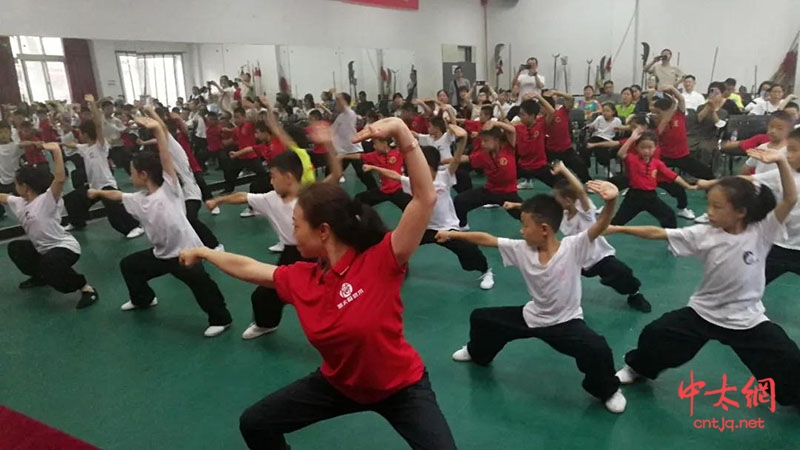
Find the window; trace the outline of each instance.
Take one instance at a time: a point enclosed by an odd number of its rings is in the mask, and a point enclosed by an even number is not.
[[[10,36],[11,47],[18,79],[21,97],[24,102],[43,102],[49,100],[62,100],[71,101],[68,77],[66,72],[64,52],[61,38],[26,36]]]
[[[132,103],[143,96],[147,96],[155,98],[166,104],[174,105],[178,97],[185,97],[185,84],[182,54],[146,54],[131,52],[118,52],[117,56],[120,76],[124,94],[128,103]]]

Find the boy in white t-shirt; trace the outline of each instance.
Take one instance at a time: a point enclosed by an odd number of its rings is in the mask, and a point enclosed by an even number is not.
[[[12,140],[11,133],[11,127],[9,123],[0,119],[0,193],[5,194],[11,194],[15,193],[15,174],[20,165],[20,159],[24,153],[22,147],[16,142]],[[0,220],[5,214],[5,208],[0,204]]]
[[[452,355],[455,361],[473,361],[480,365],[488,365],[509,341],[535,337],[543,340],[556,350],[574,358],[580,371],[584,373],[583,388],[605,403],[607,410],[619,414],[625,410],[626,400],[619,388],[619,381],[614,374],[612,351],[605,339],[585,324],[581,304],[581,270],[593,254],[594,241],[600,237],[610,223],[619,190],[612,184],[604,181],[589,181],[588,188],[605,199],[605,207],[595,223],[585,231],[559,241],[556,234],[563,217],[563,207],[551,196],[541,194],[525,201],[521,206],[522,240],[499,238],[486,233],[458,232],[440,232],[440,239],[457,239],[488,247],[498,247],[505,265],[514,265],[520,269],[532,299],[524,306],[482,308],[474,310],[470,317],[470,342]]]
[[[786,153],[787,139],[790,133],[794,128],[794,119],[790,114],[784,111],[780,111],[772,114],[767,126],[767,135],[770,141],[757,147],[757,150],[777,150],[784,154]],[[765,164],[754,158],[748,158],[745,163],[741,168],[741,174],[751,174],[749,173],[759,174],[775,169],[775,164]]]
[[[451,195],[451,188],[457,183],[455,174],[458,169],[460,158],[465,149],[467,140],[467,131],[455,125],[450,125],[450,129],[459,142],[455,155],[447,167],[441,168],[441,155],[438,149],[432,146],[421,146],[422,151],[430,168],[437,198],[428,227],[419,245],[436,243],[456,254],[463,269],[467,271],[477,271],[481,273],[480,289],[489,290],[495,285],[492,271],[485,256],[477,245],[463,241],[446,241],[438,242],[437,237],[441,231],[454,230],[459,229],[459,221]],[[369,165],[365,165],[365,170],[376,171],[383,176],[400,181],[405,192],[413,195],[410,179],[390,170]]]
[[[621,294],[626,295],[629,306],[635,309],[646,313],[651,311],[651,305],[640,292],[641,282],[635,277],[631,268],[623,262],[616,258],[616,251],[602,235],[594,241],[592,255],[583,267],[582,275],[589,278],[600,276],[601,284],[611,287]],[[578,234],[590,228],[596,221],[597,209],[585,191],[580,181],[560,160],[553,167],[553,175],[562,177],[554,185],[554,196],[564,210],[564,216],[559,231],[565,236],[570,236]],[[508,202],[503,206],[507,209],[519,208],[521,204]]]
[[[266,217],[279,237],[279,244],[283,247],[276,266],[288,265],[300,261],[310,261],[301,257],[294,234],[293,213],[302,184],[302,179],[305,168],[298,154],[292,151],[288,151],[271,158],[269,170],[270,180],[273,190],[266,193],[253,193],[239,192],[206,201],[206,206],[210,211],[222,204],[247,204],[257,215]],[[242,334],[243,339],[250,340],[275,331],[279,326],[285,304],[279,297],[275,289],[259,286],[251,293],[251,301],[253,312],[253,321]],[[324,145],[327,149],[327,162],[330,172],[323,182],[337,184],[342,172],[341,164],[335,154],[329,128],[321,124],[314,127],[310,137],[318,145]]]
[[[771,191],[758,188],[748,181],[737,177],[726,177],[713,184],[708,193],[708,210],[709,224],[667,230],[657,227],[610,227],[608,232],[628,234],[647,239],[668,241],[671,252],[678,256],[695,256],[703,265],[703,280],[691,297],[688,306],[665,314],[645,327],[638,339],[637,348],[627,353],[625,359],[626,365],[616,374],[624,385],[642,377],[654,379],[665,369],[678,367],[691,360],[710,339],[731,347],[759,381],[770,377],[774,382],[773,399],[781,405],[800,405],[800,350],[781,327],[767,319],[762,301],[765,285],[765,264],[774,242],[786,234],[786,223],[797,201],[797,191],[793,171],[784,155],[775,150],[752,152],[747,154],[766,164],[777,163],[783,194],[777,205]]]
[[[81,249],[78,241],[60,226],[59,204],[66,179],[62,151],[57,143],[37,144],[52,154],[55,167],[54,175],[40,167],[26,166],[17,170],[15,174],[15,189],[18,196],[0,193],[0,203],[7,205],[24,230],[28,239],[9,241],[8,250],[9,257],[19,270],[30,277],[19,285],[20,290],[48,285],[63,293],[81,291],[81,298],[77,305],[78,310],[97,302],[99,296],[96,290],[87,283],[84,276],[76,272],[72,267],[80,257]]]

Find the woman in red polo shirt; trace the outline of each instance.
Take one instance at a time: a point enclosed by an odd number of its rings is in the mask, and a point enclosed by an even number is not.
[[[266,287],[274,287],[285,302],[295,306],[300,323],[309,341],[321,354],[324,362],[319,370],[273,393],[246,410],[240,418],[240,429],[250,449],[287,449],[284,435],[325,419],[361,411],[373,411],[384,416],[413,449],[447,450],[456,448],[448,425],[440,410],[420,356],[404,338],[400,292],[407,264],[423,237],[436,200],[429,168],[415,138],[399,118],[387,118],[368,126],[356,135],[354,142],[372,138],[393,138],[403,154],[414,194],[394,232],[389,232],[373,208],[352,200],[340,186],[317,183],[300,192],[294,212],[294,233],[299,251],[304,258],[318,258],[318,263],[304,262],[278,267],[243,256],[195,248],[181,252],[181,263],[188,265],[207,260],[232,276]]]

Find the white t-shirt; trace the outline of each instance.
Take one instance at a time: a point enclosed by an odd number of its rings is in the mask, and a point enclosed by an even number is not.
[[[121,132],[125,130],[125,126],[121,121],[121,120],[112,116],[111,118],[103,117],[102,120],[102,132],[105,142],[111,147],[117,147],[122,145],[121,136]]]
[[[431,146],[436,148],[439,152],[442,160],[452,158],[452,145],[455,141],[455,139],[449,132],[445,132],[439,139],[434,139],[431,135],[425,134],[418,134],[419,146]]]
[[[498,245],[504,266],[516,266],[523,275],[531,300],[524,306],[523,315],[526,324],[531,328],[552,326],[575,319],[583,319],[581,304],[581,270],[591,255],[593,247],[586,231],[579,234],[564,238],[557,252],[545,266],[540,263],[538,251],[527,244],[524,240],[498,239]]]
[[[199,114],[194,116],[193,122],[195,126],[195,137],[202,139],[206,139],[206,127],[204,118]]]
[[[772,171],[777,171],[777,164],[767,164],[760,161],[752,158],[748,158],[745,163],[748,167],[755,168],[754,173],[759,174]],[[757,147],[756,149],[761,150],[765,150],[769,149],[769,143],[765,143]],[[787,150],[785,146],[778,149],[779,152],[785,156],[787,152]]]
[[[84,144],[78,144],[75,149],[65,147],[65,155],[70,156],[77,153],[83,158],[85,164],[86,174],[90,188],[99,190],[105,187],[110,186],[117,190],[117,183],[109,167],[108,160],[109,147],[108,142],[101,146],[96,143],[92,145]]]
[[[54,197],[49,187],[46,191],[29,202],[20,197],[14,196],[8,196],[7,203],[10,211],[14,214],[38,253],[43,254],[57,247],[65,248],[77,254],[81,254],[81,249],[77,240],[60,225],[61,219],[59,203]]]
[[[689,109],[697,110],[701,105],[705,104],[706,100],[700,93],[695,90],[690,93],[684,92],[682,95],[684,99],[687,111]]]
[[[456,176],[448,170],[438,170],[433,182],[436,195],[436,202],[427,229],[440,231],[443,230],[455,230],[459,229],[459,220],[455,210],[453,200],[451,196],[451,188],[457,183]],[[401,184],[405,193],[412,194],[410,178],[406,176],[401,176]]]
[[[597,210],[590,198],[589,203],[590,206],[588,211],[583,211],[580,201],[576,202],[577,212],[574,217],[570,218],[565,210],[561,225],[560,230],[564,236],[569,236],[576,235],[589,229],[596,221],[596,216]],[[615,249],[608,242],[605,238],[601,236],[594,240],[592,252],[589,258],[584,265],[583,269],[589,269],[604,258],[615,255]]]
[[[14,183],[16,170],[20,167],[20,159],[24,152],[20,145],[16,142],[12,142],[5,144],[0,144],[0,183],[5,185]]]
[[[347,108],[337,116],[332,125],[333,133],[333,142],[335,150],[339,154],[350,154],[364,152],[361,143],[353,144],[351,141],[356,133],[357,115],[351,108]]]
[[[755,104],[748,112],[749,115],[767,115],[772,113],[778,110],[778,105],[774,105],[768,101],[764,100]]]
[[[279,237],[279,241],[286,245],[297,245],[296,241],[293,234],[293,210],[298,200],[295,198],[286,203],[275,191],[271,191],[263,194],[247,194],[247,200],[249,205],[257,215],[266,216]]]
[[[133,193],[123,193],[122,202],[126,210],[139,222],[153,246],[153,255],[160,259],[169,259],[178,257],[180,251],[187,248],[202,247],[203,243],[188,221],[182,192],[177,180],[164,172],[164,182],[156,191],[150,194],[144,191]]]
[[[168,137],[168,144],[167,146],[171,156],[175,170],[179,177],[185,200],[202,200],[202,193],[195,179],[187,156],[183,148],[171,134]]]
[[[718,326],[730,329],[749,329],[769,319],[764,315],[765,309],[761,300],[765,285],[765,262],[772,245],[786,230],[785,226],[777,221],[773,211],[765,219],[758,223],[750,224],[744,232],[734,235],[709,225],[697,225],[684,228],[666,230],[670,251],[677,256],[695,256],[703,263],[703,280],[690,299],[688,306],[705,320]]]
[[[775,245],[788,249],[795,250],[800,250],[800,203],[796,203],[794,207],[785,221],[784,224],[787,230],[787,234],[779,236],[775,241]],[[754,180],[770,188],[775,196],[779,199],[783,197],[783,192],[779,170],[774,170],[755,175]],[[796,185],[800,188],[800,173],[794,170],[792,174]]]
[[[517,79],[519,86],[519,93],[516,105],[520,105],[526,95],[529,94],[541,93],[541,89],[537,87],[536,79],[538,78],[542,86],[545,86],[545,77],[540,72],[535,76],[530,75],[528,71],[524,71],[518,75]]]
[[[599,137],[607,141],[613,140],[616,134],[616,128],[622,126],[622,122],[618,117],[614,117],[611,121],[606,121],[602,115],[600,115],[592,122],[591,126],[596,129],[592,135],[594,137]]]

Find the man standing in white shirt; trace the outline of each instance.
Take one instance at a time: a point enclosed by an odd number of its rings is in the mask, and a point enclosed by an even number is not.
[[[645,71],[654,74],[658,80],[658,87],[669,86],[677,87],[684,78],[684,74],[682,70],[676,66],[669,65],[672,57],[672,52],[668,49],[664,49],[659,56],[655,57],[645,68]]]
[[[346,93],[339,93],[336,97],[335,107],[336,117],[332,125],[333,137],[333,144],[338,156],[357,153],[363,153],[363,146],[359,143],[353,143],[352,140],[356,133],[357,115],[351,108],[351,96]],[[368,189],[378,189],[377,183],[374,177],[370,174],[366,174],[363,170],[363,163],[359,160],[351,160],[347,159],[342,161],[342,171],[346,170],[348,165],[352,165],[358,177]],[[340,182],[344,182],[344,176],[341,177]]]
[[[109,147],[109,157],[117,168],[121,168],[130,174],[130,164],[131,156],[126,150],[122,143],[121,134],[126,128],[119,118],[114,117],[114,105],[110,100],[104,100],[101,105],[103,115],[102,120],[102,134],[105,142]]]
[[[696,110],[707,101],[705,99],[700,93],[695,90],[696,86],[696,79],[694,75],[687,75],[683,81],[683,87],[684,87],[682,95],[685,101],[687,111],[688,110]]]
[[[517,86],[519,90],[518,98],[516,105],[520,104],[527,94],[534,96],[541,93],[541,91],[545,86],[545,78],[543,74],[538,73],[538,60],[534,56],[527,59],[527,63],[520,72],[513,86]]]

